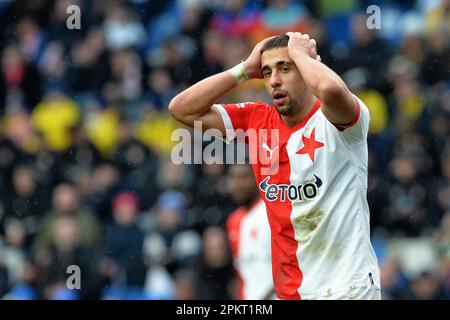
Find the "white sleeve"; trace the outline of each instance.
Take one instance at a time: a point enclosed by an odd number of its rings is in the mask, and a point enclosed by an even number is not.
[[[368,109],[364,102],[354,95],[355,98],[358,104],[358,111],[357,115],[351,125],[344,127],[335,126],[339,131],[339,135],[350,145],[366,142],[370,123],[370,114]]]
[[[225,138],[223,137],[219,137],[228,144],[236,138],[236,136],[234,128],[230,117],[224,107],[220,104],[213,104],[212,108],[213,108],[219,111],[219,113],[221,116],[225,129],[226,134]]]

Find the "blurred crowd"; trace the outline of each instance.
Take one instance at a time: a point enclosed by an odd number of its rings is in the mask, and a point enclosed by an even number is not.
[[[167,105],[180,90],[208,76],[234,66],[247,56],[255,44],[267,36],[292,31],[309,33],[316,40],[321,60],[342,76],[352,91],[364,101],[370,110],[368,198],[371,211],[372,236],[381,267],[383,299],[450,299],[450,0],[357,1],[353,0],[168,0],[164,1],[142,0],[116,1],[96,0],[0,1],[0,297],[7,299],[235,299],[237,281],[224,228],[227,218],[236,207],[227,191],[227,166],[222,164],[175,165],[170,160],[173,130],[181,126],[168,115]],[[390,250],[392,240],[399,239],[428,239],[434,260],[428,267],[412,272],[405,271],[398,251]],[[261,82],[250,81],[225,97],[224,102],[269,101]],[[81,272],[81,290],[68,290],[66,284],[68,265],[79,265]],[[378,5],[381,10],[381,30],[371,30],[366,25],[368,5]],[[81,10],[81,29],[67,29],[67,7],[77,4]]]

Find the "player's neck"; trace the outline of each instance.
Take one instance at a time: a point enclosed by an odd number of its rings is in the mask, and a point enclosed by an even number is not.
[[[281,115],[281,117],[283,121],[289,128],[293,128],[294,127],[302,120],[308,115],[314,106],[317,100],[317,96],[316,98],[313,94],[307,94],[300,107],[299,111],[295,114],[286,116],[287,115]]]

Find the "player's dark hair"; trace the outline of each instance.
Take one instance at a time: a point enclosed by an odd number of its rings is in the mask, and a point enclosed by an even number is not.
[[[285,34],[280,34],[282,35],[275,36],[275,37],[270,39],[266,42],[265,42],[260,51],[262,53],[265,51],[276,48],[288,47],[289,36]]]

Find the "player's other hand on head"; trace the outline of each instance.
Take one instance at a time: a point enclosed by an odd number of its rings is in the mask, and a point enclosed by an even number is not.
[[[317,54],[317,50],[316,41],[310,38],[309,34],[303,34],[299,32],[288,32],[287,35],[289,36],[288,47],[288,51],[290,55],[301,53],[309,55],[312,58],[321,61],[320,55]]]
[[[261,41],[257,44],[256,45],[249,56],[244,62],[244,68],[246,72],[250,79],[259,78],[257,79],[262,79],[263,77],[261,69],[261,54],[260,50],[261,50],[265,42],[274,37],[268,37]]]

